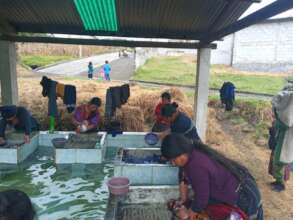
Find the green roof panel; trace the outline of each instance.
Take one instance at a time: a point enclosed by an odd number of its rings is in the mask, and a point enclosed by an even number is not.
[[[80,16],[84,26],[87,31],[107,31],[114,32],[118,31],[117,22],[116,9],[115,0],[74,0],[75,5]]]

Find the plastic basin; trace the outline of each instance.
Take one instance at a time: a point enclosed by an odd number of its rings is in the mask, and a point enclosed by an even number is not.
[[[114,177],[109,180],[108,179],[107,185],[111,194],[116,195],[125,195],[127,194],[129,190],[130,182],[128,178],[126,177]]]
[[[52,143],[55,148],[64,148],[65,145],[67,141],[67,139],[63,138],[54,138],[53,140],[52,138]]]
[[[149,133],[145,135],[145,142],[149,145],[155,145],[159,142],[159,138],[157,134],[153,133]]]

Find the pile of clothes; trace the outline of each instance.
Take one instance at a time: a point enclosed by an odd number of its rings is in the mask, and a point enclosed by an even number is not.
[[[57,107],[57,101],[56,103],[57,97],[59,97],[63,99],[64,106],[65,104],[67,109],[69,113],[73,112],[76,106],[76,87],[72,85],[65,85],[51,79],[45,76],[43,76],[41,81],[40,83],[43,89],[42,92],[43,97],[48,97],[48,112],[49,116],[51,116],[55,117],[59,114],[56,113],[58,112]]]
[[[114,115],[117,108],[120,108],[123,104],[127,103],[128,99],[130,96],[130,89],[128,84],[123,84],[125,85],[119,86],[111,87],[107,89],[106,96],[105,113],[105,117],[109,119]]]

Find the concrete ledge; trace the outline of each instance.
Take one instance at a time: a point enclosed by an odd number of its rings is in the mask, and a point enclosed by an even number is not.
[[[103,162],[103,157],[105,154],[106,148],[105,143],[106,145],[106,132],[98,132],[97,135],[102,135],[102,137],[99,142],[97,142],[94,149],[55,149],[54,152],[54,160],[56,164],[73,164],[77,163],[88,164],[99,164]],[[53,147],[52,140],[55,138],[68,138],[69,134],[74,134],[75,132],[71,131],[69,132],[57,131],[52,134],[47,131],[41,131],[39,135],[39,146]]]
[[[107,135],[107,146],[112,146],[122,148],[142,148],[149,147],[147,148],[153,147],[157,148],[161,146],[161,144],[160,142],[157,144],[153,146],[146,144],[144,139],[146,134],[148,134],[145,132],[123,132],[123,134],[112,137],[112,135]]]
[[[31,142],[28,144],[24,144],[18,147],[14,148],[0,148],[0,163],[12,164],[16,164],[20,163],[30,156],[30,155],[34,153],[38,146],[38,135],[35,135],[35,136],[31,138]]]
[[[55,149],[54,160],[56,164],[72,164],[76,163],[91,164],[97,164],[102,163],[102,150],[100,149]]]
[[[132,185],[178,185],[178,168],[171,165],[172,164],[167,164],[151,163],[143,164],[125,163],[122,157],[123,153],[121,152],[117,155],[114,167],[114,176],[123,176],[128,177]],[[127,150],[129,155],[140,157],[151,156],[154,154],[160,155],[160,148],[128,148],[124,149]]]

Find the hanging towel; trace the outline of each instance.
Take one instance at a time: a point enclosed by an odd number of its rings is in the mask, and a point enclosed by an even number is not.
[[[68,112],[71,113],[73,112],[76,106],[76,87],[72,85],[65,85],[64,92],[64,96],[63,103],[66,105],[67,109]]]

